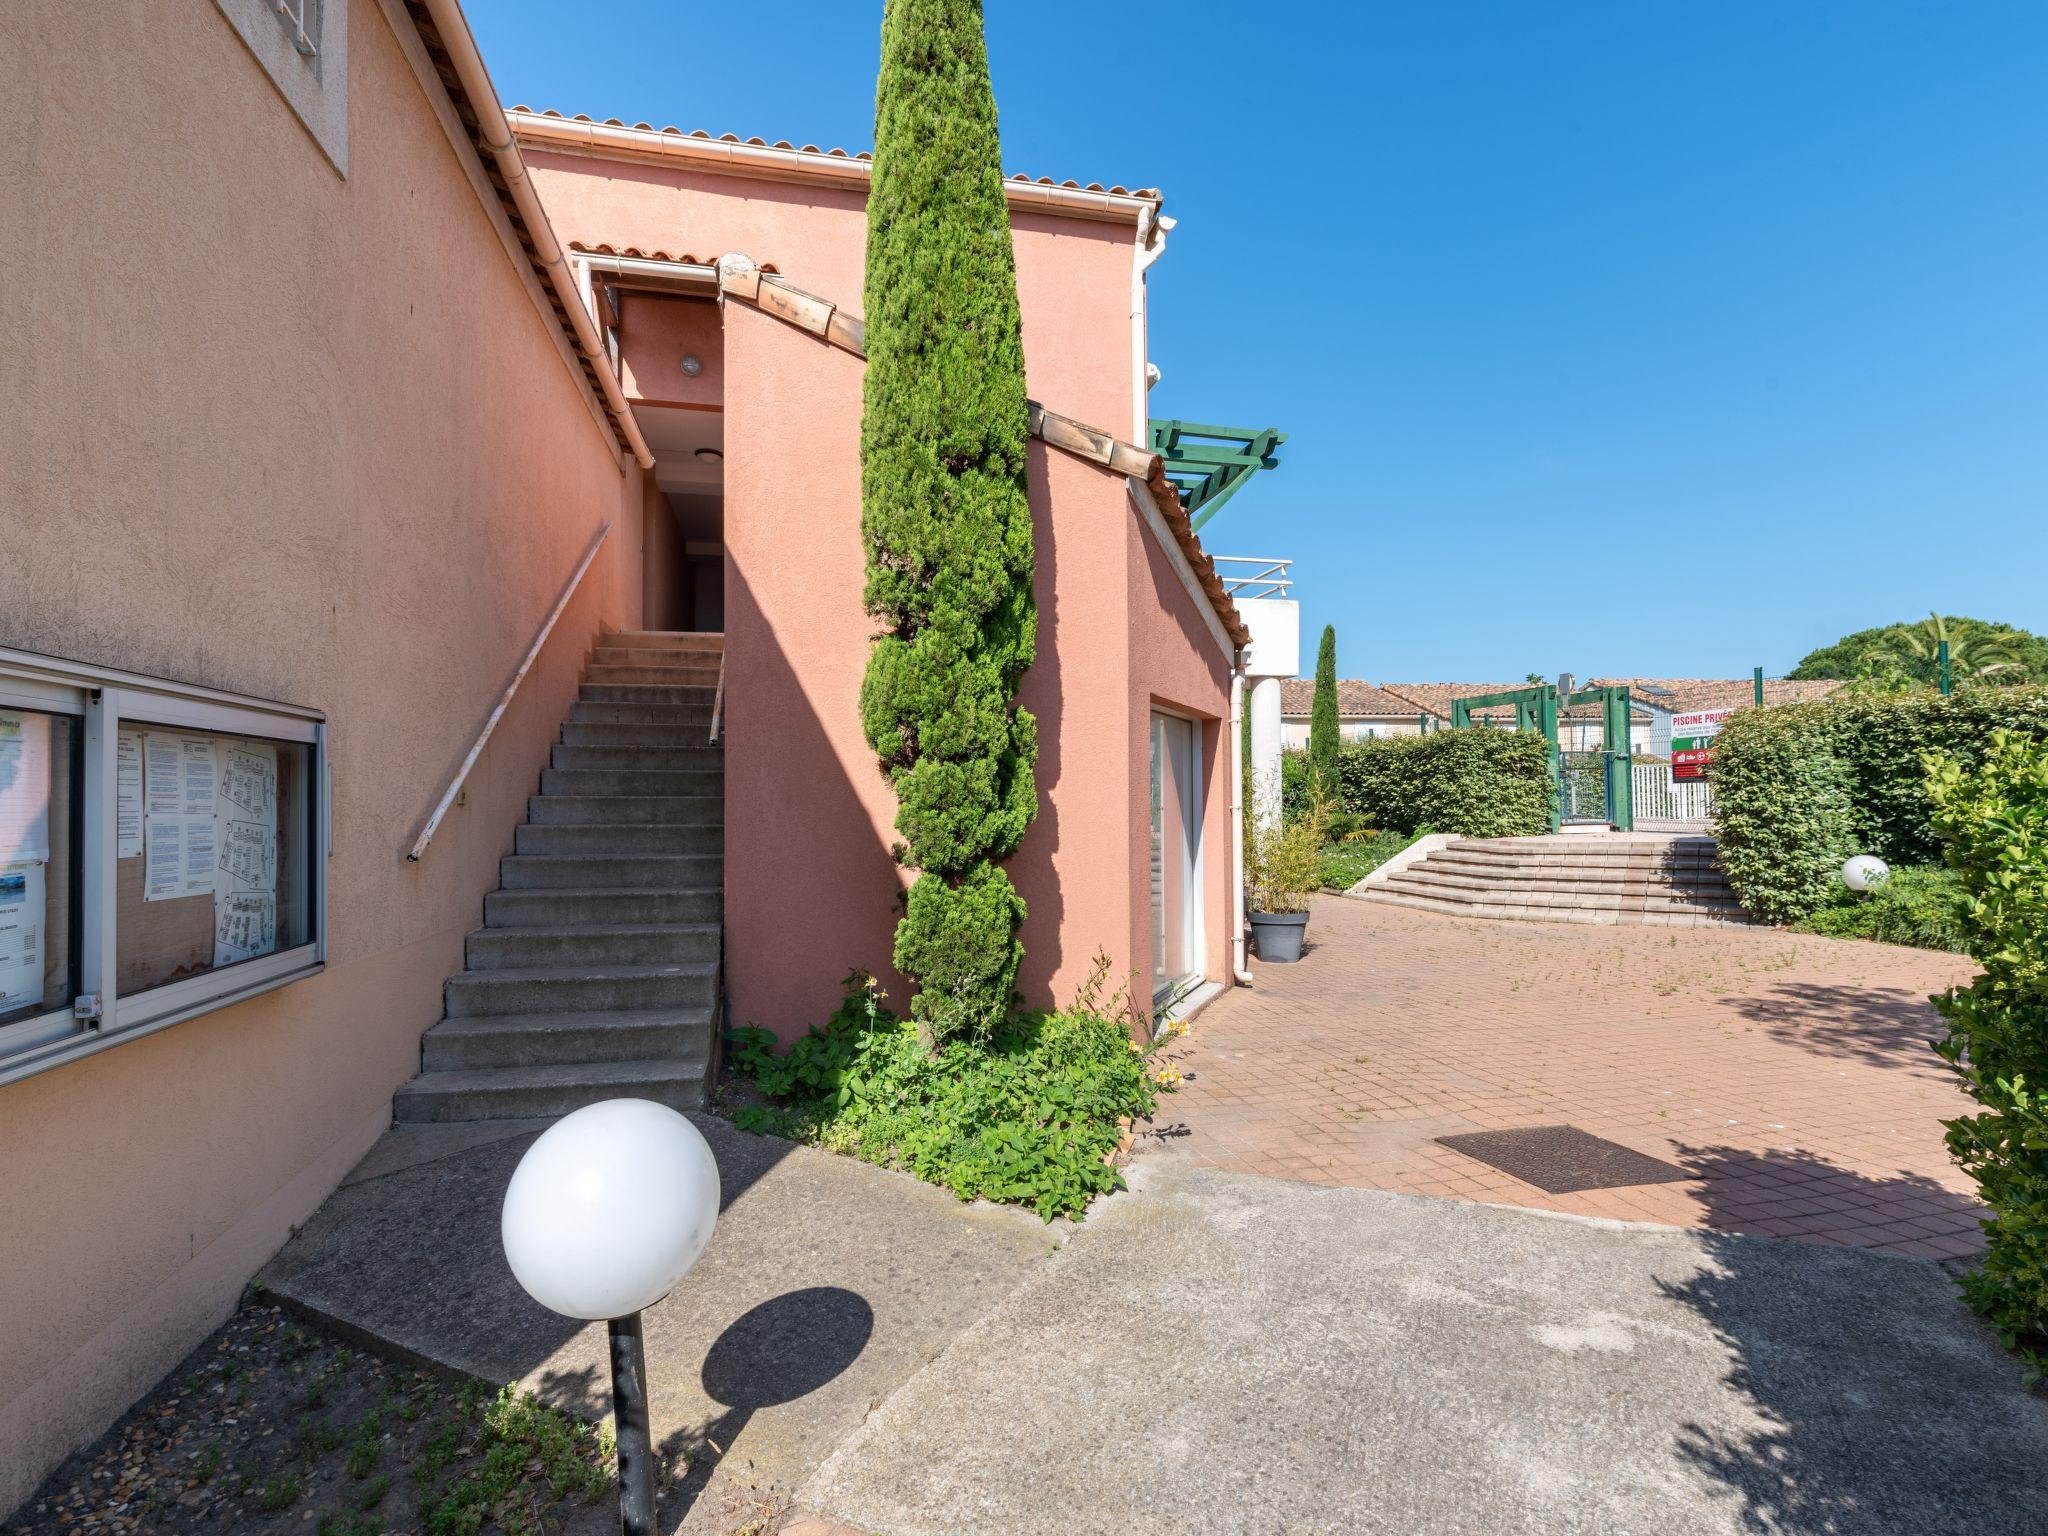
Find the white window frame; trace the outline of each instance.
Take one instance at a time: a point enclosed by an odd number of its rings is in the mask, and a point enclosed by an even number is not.
[[[327,940],[328,861],[332,850],[331,777],[325,716],[315,710],[0,647],[0,705],[70,715],[83,721],[82,848],[78,865],[80,928],[77,996],[98,1000],[98,1017],[87,1019],[68,1007],[0,1028],[0,1086],[311,976],[324,969]],[[313,796],[308,943],[124,997],[117,990],[116,852],[115,827],[118,734],[122,723],[177,726],[305,743],[312,749],[308,791]]]

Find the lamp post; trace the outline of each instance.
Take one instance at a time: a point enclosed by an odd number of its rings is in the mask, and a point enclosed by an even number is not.
[[[649,1536],[655,1523],[652,1445],[640,1311],[662,1299],[694,1265],[712,1235],[721,1199],[716,1162],[701,1133],[676,1110],[642,1099],[616,1099],[578,1109],[545,1131],[524,1154],[508,1185],[501,1215],[501,1238],[513,1275],[536,1300],[565,1316],[608,1322],[618,1463],[621,1528],[628,1536]]]
[[[1891,872],[1889,864],[1874,855],[1863,854],[1850,857],[1841,868],[1841,877],[1847,889],[1859,893],[1867,893],[1889,880]]]

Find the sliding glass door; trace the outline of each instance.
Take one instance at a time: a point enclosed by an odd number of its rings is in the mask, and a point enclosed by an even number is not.
[[[1150,769],[1150,835],[1153,983],[1154,1006],[1166,1004],[1201,976],[1203,961],[1199,873],[1202,812],[1199,772],[1201,728],[1197,722],[1157,712],[1151,716]]]

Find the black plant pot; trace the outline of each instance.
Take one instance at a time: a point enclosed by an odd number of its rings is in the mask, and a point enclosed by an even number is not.
[[[1260,960],[1277,963],[1293,963],[1301,958],[1309,913],[1264,913],[1254,911],[1247,914]]]

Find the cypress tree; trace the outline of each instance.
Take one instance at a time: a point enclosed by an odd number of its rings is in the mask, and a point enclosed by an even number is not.
[[[1325,794],[1333,793],[1336,782],[1340,724],[1337,689],[1334,627],[1326,625],[1321,637],[1316,669],[1308,747],[1308,762],[1313,775]]]
[[[881,621],[860,694],[864,731],[898,797],[896,859],[916,872],[895,936],[894,963],[918,987],[911,1008],[928,1040],[987,1036],[1010,1006],[1022,950],[1017,937],[1026,906],[998,861],[1012,853],[1037,811],[1035,721],[1014,699],[1034,652],[1033,543],[1026,477],[1028,421],[1015,268],[979,0],[886,0],[866,247],[862,483],[867,611]]]

